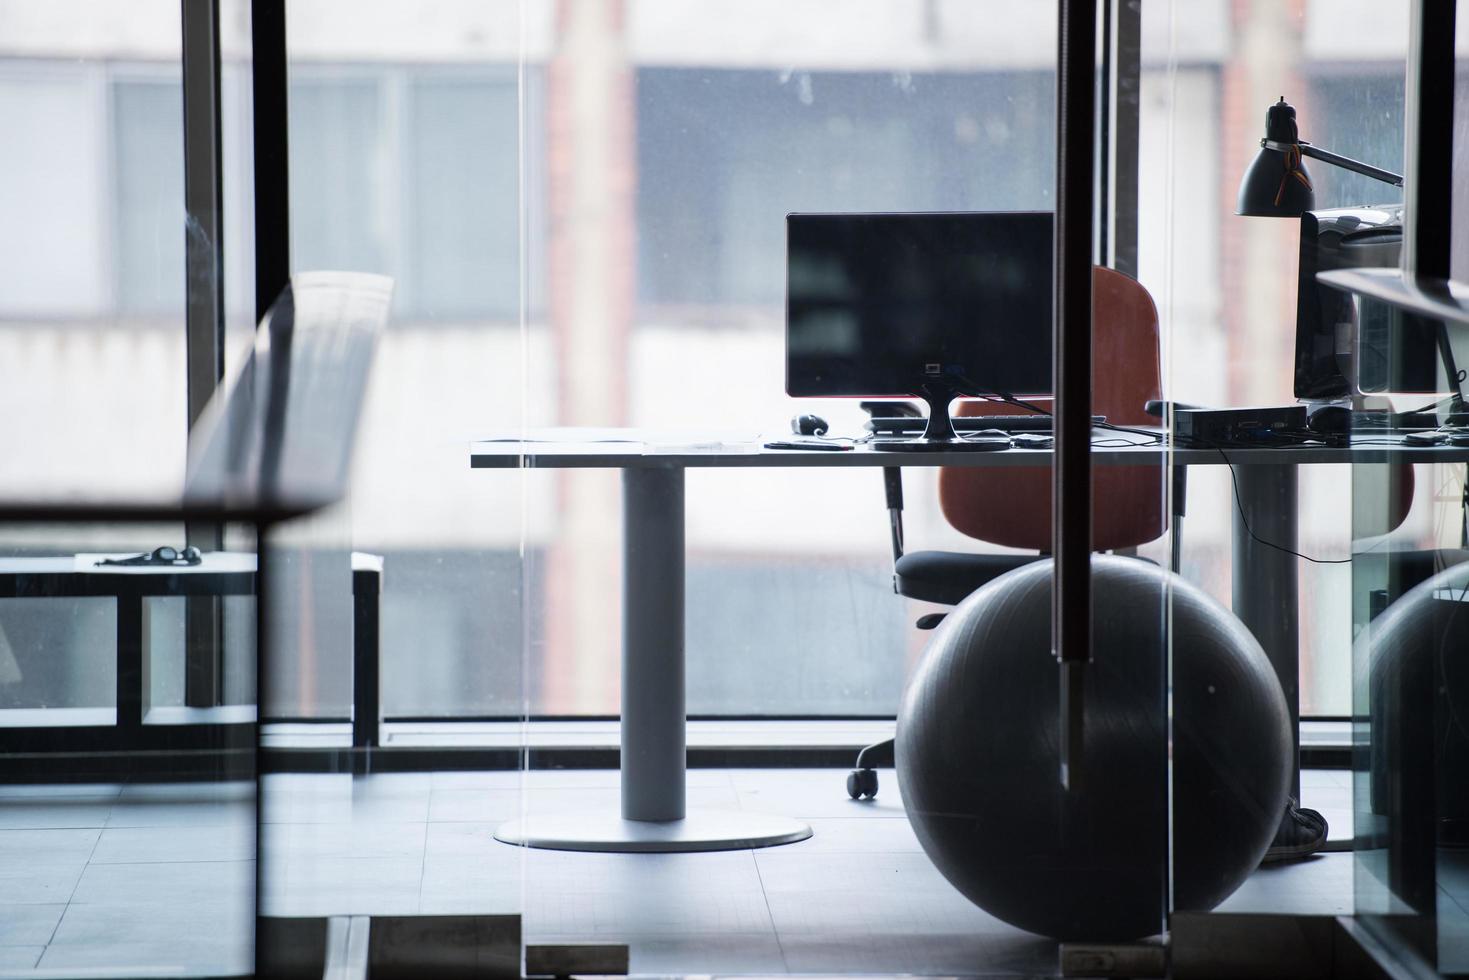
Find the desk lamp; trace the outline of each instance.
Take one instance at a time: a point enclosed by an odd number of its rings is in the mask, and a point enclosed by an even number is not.
[[[1265,136],[1260,140],[1260,150],[1244,174],[1239,187],[1236,213],[1243,216],[1298,218],[1315,208],[1314,186],[1304,163],[1305,156],[1399,187],[1403,186],[1404,178],[1400,175],[1329,151],[1299,139],[1295,109],[1282,97],[1267,109]],[[1311,416],[1310,427],[1325,434],[1339,435],[1349,425],[1348,410],[1342,406],[1318,406]]]
[[[1309,157],[1399,187],[1403,187],[1403,176],[1329,151],[1299,139],[1294,108],[1282,98],[1267,110],[1266,133],[1260,143],[1261,149],[1241,180],[1236,213],[1245,216],[1280,217],[1298,217],[1314,208],[1314,189],[1302,157]]]

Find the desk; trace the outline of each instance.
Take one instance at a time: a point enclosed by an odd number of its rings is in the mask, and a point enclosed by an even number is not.
[[[735,849],[788,843],[810,836],[810,829],[796,821],[753,813],[688,810],[685,805],[684,574],[684,473],[691,467],[833,467],[1050,465],[1050,450],[945,453],[886,451],[765,450],[753,436],[709,436],[692,445],[638,430],[551,429],[525,433],[525,439],[490,440],[471,444],[472,468],[614,468],[622,470],[624,520],[621,753],[621,814],[546,814],[508,823],[495,834],[505,842],[565,850],[632,851],[685,851]],[[1287,695],[1298,759],[1299,742],[1297,558],[1284,550],[1297,548],[1296,467],[1307,464],[1469,462],[1469,449],[1374,444],[1345,448],[1315,446],[1282,448],[1176,449],[1147,445],[1095,447],[1093,465],[1234,465],[1239,504],[1234,513],[1232,606],[1266,651]],[[1260,544],[1250,530],[1279,549]]]

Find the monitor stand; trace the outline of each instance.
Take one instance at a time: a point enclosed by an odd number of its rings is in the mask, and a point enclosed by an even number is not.
[[[1455,361],[1446,322],[1440,320],[1437,325],[1437,344],[1441,360],[1449,383],[1453,385],[1453,390],[1448,400],[1447,412],[1442,424],[1446,426],[1462,426],[1469,425],[1469,408],[1466,404],[1463,393],[1463,379]]]
[[[995,451],[1010,448],[1010,439],[986,437],[964,438],[955,430],[949,410],[949,404],[963,393],[952,386],[925,386],[915,393],[926,402],[929,408],[927,425],[921,436],[907,439],[875,439],[867,444],[873,451],[908,452]]]
[[[1448,383],[1453,386],[1453,391],[1433,404],[1413,412],[1390,413],[1391,425],[1396,428],[1418,427],[1428,429],[1441,427],[1458,428],[1469,427],[1469,403],[1464,396],[1464,385],[1453,352],[1446,324],[1440,320],[1437,325],[1437,346],[1440,358]]]

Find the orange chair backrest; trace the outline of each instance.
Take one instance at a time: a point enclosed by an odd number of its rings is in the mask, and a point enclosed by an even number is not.
[[[1156,425],[1160,421],[1144,413],[1144,402],[1160,397],[1160,364],[1157,310],[1148,292],[1140,283],[1112,269],[1093,268],[1093,411],[1120,425]],[[968,536],[1004,546],[1050,552],[1052,545],[1052,474],[1049,466],[1009,467],[945,467],[938,476],[941,510],[951,525]],[[1093,494],[1093,546],[1096,551],[1135,546],[1158,538],[1167,528],[1166,471],[1161,462],[1134,466],[1094,466],[1092,470]],[[965,401],[958,408],[958,415],[1017,414],[1022,410],[994,401]],[[1049,399],[1037,400],[1049,408]]]

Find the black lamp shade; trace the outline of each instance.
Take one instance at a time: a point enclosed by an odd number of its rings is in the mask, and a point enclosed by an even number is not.
[[[1297,150],[1292,168],[1286,151],[1262,147],[1241,181],[1237,203],[1237,214],[1247,216],[1278,217],[1297,217],[1314,208],[1314,194],[1308,173]]]
[[[1297,217],[1314,208],[1314,194],[1312,184],[1303,163],[1294,108],[1282,98],[1267,110],[1266,133],[1259,153],[1246,172],[1240,184],[1236,214],[1247,216],[1278,217]]]

